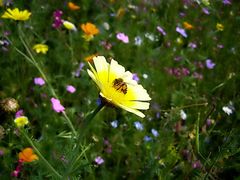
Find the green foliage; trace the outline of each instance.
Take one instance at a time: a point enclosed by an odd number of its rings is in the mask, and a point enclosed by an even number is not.
[[[31,123],[20,131],[14,124],[15,114],[0,109],[0,175],[0,179],[10,179],[12,173],[19,164],[17,154],[27,147],[39,150],[45,159],[62,177],[58,177],[46,164],[42,157],[37,161],[23,164],[18,176],[21,179],[207,179],[238,179],[240,175],[240,146],[239,139],[240,119],[239,106],[240,96],[239,92],[240,82],[239,44],[240,22],[239,10],[240,2],[231,0],[231,4],[224,4],[222,0],[211,1],[209,7],[200,1],[178,1],[174,0],[164,1],[157,0],[153,1],[136,0],[132,1],[101,0],[93,1],[85,0],[73,2],[80,6],[80,10],[73,11],[68,8],[67,1],[52,1],[43,0],[24,3],[20,1],[14,1],[9,5],[7,0],[0,10],[2,15],[7,8],[17,7],[21,10],[28,9],[32,14],[29,20],[20,22],[1,18],[0,27],[0,46],[0,101],[10,97],[16,99]],[[137,74],[140,79],[139,83],[146,89],[152,99],[150,109],[144,112],[147,118],[141,119],[133,114],[114,107],[105,107],[99,111],[95,111],[96,115],[90,122],[89,118],[98,105],[98,90],[90,79],[86,71],[89,67],[84,58],[96,53],[116,60],[128,70]],[[51,27],[54,20],[53,13],[57,10],[63,10],[62,19],[70,21],[77,27],[77,31],[69,31],[62,26],[58,29]],[[84,33],[79,25],[90,22],[96,25],[100,32],[91,41],[86,41],[83,37]],[[51,101],[52,97],[58,98],[65,107],[65,114],[53,111]],[[34,45],[40,43],[48,45],[49,51],[45,54],[37,53],[32,49]],[[47,78],[46,85],[40,86],[34,84],[34,77],[43,77],[44,74]],[[120,32],[125,33],[129,38],[129,43],[123,43],[115,37]],[[176,27],[185,28],[187,35],[186,39],[176,31]],[[72,94],[66,91],[66,85],[72,85],[76,88],[76,92]],[[206,64],[206,59],[211,59],[215,66],[210,70]],[[94,161],[98,156],[104,159],[104,163],[98,164]],[[193,29],[188,29],[183,25],[184,21],[193,25]],[[223,32],[216,29],[217,22],[224,26]],[[225,106],[233,112],[228,114],[222,110]],[[85,64],[79,71],[80,75],[75,76],[80,64]],[[142,131],[135,126],[138,121],[143,127]],[[136,36],[142,40],[141,45],[136,44]],[[158,25],[165,31],[166,35],[157,30]],[[75,136],[70,124],[72,123],[77,135]],[[31,53],[36,63],[31,63]],[[204,9],[208,9],[210,14],[203,13]],[[186,115],[186,120],[181,114],[182,110]],[[117,127],[111,125],[116,119]],[[25,137],[24,132],[29,139]]]

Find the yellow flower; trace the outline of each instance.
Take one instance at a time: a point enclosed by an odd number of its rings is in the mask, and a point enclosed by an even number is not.
[[[77,5],[72,2],[68,2],[68,8],[73,11],[81,9],[79,8],[81,7]]]
[[[209,0],[202,0],[202,2],[205,6],[209,6],[210,4]]]
[[[218,23],[216,25],[216,29],[219,31],[223,31],[224,30],[224,26],[222,24]]]
[[[64,21],[63,24],[66,29],[70,30],[77,31],[77,30],[76,26],[72,23],[68,21]]]
[[[20,128],[23,127],[29,123],[28,118],[25,116],[19,116],[21,117],[17,117],[14,121],[14,122],[16,125],[16,126]]]
[[[185,29],[190,30],[194,28],[194,26],[189,23],[185,21],[184,23],[183,21],[183,25]]]
[[[19,160],[22,160],[24,162],[31,162],[37,160],[38,160],[38,156],[35,154],[33,152],[32,148],[26,148],[20,152],[18,156],[19,156]]]
[[[18,8],[13,9],[13,10],[8,8],[7,11],[6,10],[2,16],[2,18],[12,19],[17,21],[17,20],[21,21],[25,21],[28,20],[31,14],[28,10],[21,11],[20,12]]]
[[[80,26],[84,33],[85,33],[83,37],[88,41],[92,39],[94,35],[100,34],[99,33],[99,29],[93,24],[88,22],[85,24],[81,24],[81,26]]]
[[[149,109],[149,102],[151,99],[148,94],[147,91],[132,78],[133,74],[128,71],[125,71],[125,68],[117,63],[114,59],[111,60],[110,64],[107,62],[104,56],[99,56],[92,58],[96,69],[89,63],[91,70],[87,70],[89,75],[96,84],[100,90],[100,96],[106,100],[109,103],[116,106],[126,110],[139,116],[143,118],[145,115],[138,110],[145,110]]]
[[[44,44],[37,44],[33,46],[33,50],[37,51],[35,52],[37,53],[41,53],[46,54],[48,50],[48,46]]]

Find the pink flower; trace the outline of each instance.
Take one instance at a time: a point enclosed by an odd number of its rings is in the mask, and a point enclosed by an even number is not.
[[[43,86],[45,83],[44,79],[40,77],[36,77],[35,79],[34,77],[34,84],[36,85]]]
[[[51,98],[52,108],[52,109],[58,113],[63,112],[65,109],[61,104],[59,100],[55,98]]]
[[[157,29],[164,37],[166,34],[166,33],[162,27],[158,26],[157,25]]]
[[[104,159],[101,159],[103,158],[99,156],[95,158],[95,163],[99,165],[100,165],[104,163]]]
[[[124,43],[129,43],[129,40],[128,36],[123,33],[118,33],[116,37],[118,38],[116,39],[118,39]]]
[[[77,90],[76,89],[75,87],[71,85],[67,85],[66,89],[69,93],[73,93]]]

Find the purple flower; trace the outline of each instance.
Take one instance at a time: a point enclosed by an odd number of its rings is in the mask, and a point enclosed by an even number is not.
[[[188,44],[188,48],[189,47],[193,49],[197,48],[197,47],[196,43],[191,42]]]
[[[176,27],[176,32],[177,32],[183,36],[183,37],[187,38],[187,34],[185,30],[185,29],[178,27]]]
[[[223,0],[223,2],[222,0],[223,4],[227,5],[231,5],[231,1],[229,0]]]
[[[65,109],[61,104],[59,100],[55,98],[51,98],[52,108],[55,112],[59,113],[64,111]]]
[[[40,77],[36,77],[35,79],[34,77],[34,84],[36,85],[43,86],[45,83],[44,79]]]
[[[61,17],[63,14],[64,13],[60,10],[56,10],[56,12],[55,10],[53,14],[54,20],[54,21],[52,25],[53,28],[57,29],[61,27],[63,23],[63,19],[62,21]]]
[[[166,34],[166,33],[163,29],[162,27],[158,26],[157,25],[157,29],[164,37]]]
[[[78,77],[80,76],[80,73],[85,65],[82,61],[79,65],[79,66],[75,73],[75,76]]]
[[[66,89],[69,93],[73,93],[77,90],[76,89],[75,87],[71,85],[67,85],[66,88]]]
[[[95,161],[96,164],[100,165],[104,163],[104,159],[103,159],[99,156],[97,157],[96,157],[94,161]]]
[[[138,82],[139,80],[139,78],[137,74],[135,73],[133,73],[132,79]]]
[[[202,12],[203,10],[204,14],[209,15],[210,13],[208,9],[206,8],[202,8]]]
[[[153,135],[153,136],[158,137],[159,135],[158,131],[154,129],[151,129],[151,131]]]
[[[24,113],[22,109],[21,109],[17,111],[15,115],[15,118],[19,117],[24,115]]]
[[[117,39],[118,39],[124,43],[129,43],[129,39],[128,36],[123,33],[117,33],[117,36],[116,34]]]
[[[143,125],[138,121],[134,122],[134,125],[136,129],[142,131],[143,129]]]
[[[152,141],[152,138],[149,136],[144,136],[144,141],[147,142]]]
[[[137,36],[133,39],[135,40],[135,45],[140,46],[142,43],[142,38],[139,36]]]
[[[201,162],[198,160],[192,163],[192,168],[195,169],[200,169],[202,166]]]
[[[216,46],[220,49],[224,48],[224,45],[220,44],[219,44]]]
[[[213,69],[216,64],[214,63],[213,62],[211,59],[207,59],[206,62],[206,67],[209,69]]]

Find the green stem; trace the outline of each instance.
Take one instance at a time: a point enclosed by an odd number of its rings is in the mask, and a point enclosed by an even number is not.
[[[16,48],[17,52],[24,56],[24,57],[36,67],[48,86],[49,89],[52,95],[58,99],[59,99],[55,91],[47,77],[42,69],[34,57],[27,43],[24,39],[24,34],[21,29],[21,28],[20,24],[18,28],[19,32],[19,36],[20,40],[24,46],[29,56],[26,55],[21,51]],[[71,129],[74,136],[76,137],[77,134],[75,129],[71,121],[65,112],[63,112],[63,116],[64,116],[66,121],[68,125]]]
[[[93,119],[96,115],[105,105],[105,103],[101,103],[93,112],[86,117],[84,121],[81,129],[81,133],[79,134],[81,134],[79,139],[81,139],[83,137],[90,127],[90,125]]]
[[[44,157],[38,149],[34,144],[33,142],[24,131],[25,130],[20,130],[21,132],[27,140],[37,154],[44,163],[48,169],[50,169],[55,176],[59,178],[63,178],[62,177],[52,166]]]

